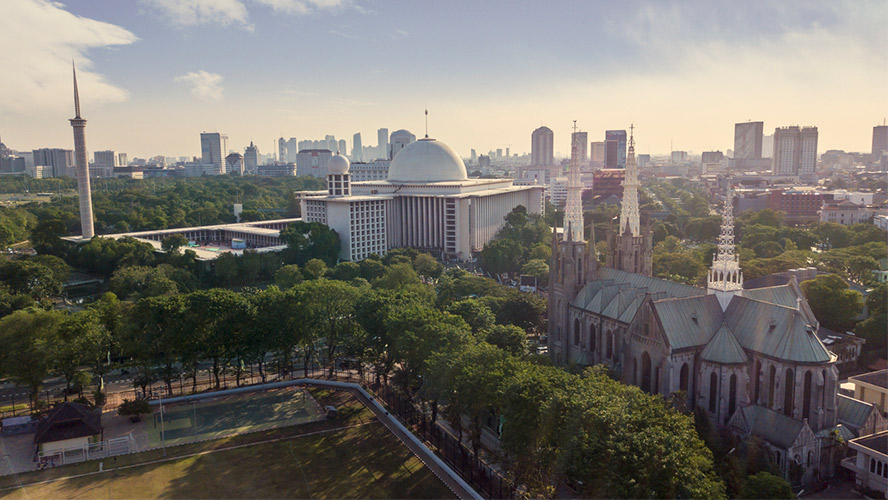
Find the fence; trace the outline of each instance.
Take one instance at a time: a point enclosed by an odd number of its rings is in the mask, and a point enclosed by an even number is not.
[[[38,461],[43,464],[50,463],[57,465],[62,465],[126,454],[130,453],[135,449],[133,436],[122,437],[86,444],[82,446],[53,450],[46,452],[42,451],[38,453]]]

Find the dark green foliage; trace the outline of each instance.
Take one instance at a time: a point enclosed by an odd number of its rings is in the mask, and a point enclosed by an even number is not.
[[[760,472],[752,476],[748,477],[740,493],[739,498],[746,499],[795,499],[796,497],[789,483],[783,479],[768,472]]]
[[[323,224],[315,222],[310,223],[298,221],[291,224],[280,233],[280,239],[289,246],[283,253],[284,262],[297,264],[301,266],[313,259],[320,259],[328,266],[333,266],[337,262],[340,249],[340,240],[336,232]]]
[[[826,327],[838,331],[850,330],[855,324],[854,318],[860,313],[863,307],[863,300],[860,293],[849,289],[847,283],[837,276],[833,275],[821,275],[813,279],[801,283],[801,288],[817,319]]]
[[[518,273],[527,261],[536,258],[540,258],[538,244],[546,245],[550,243],[551,237],[551,229],[545,220],[540,216],[527,213],[526,207],[518,206],[505,216],[505,224],[497,234],[496,239],[487,244],[481,253],[481,262],[485,270],[490,273],[500,274],[507,273]]]
[[[145,414],[151,413],[152,411],[149,401],[146,399],[139,399],[131,400],[125,399],[118,408],[118,415],[123,416],[139,416]]]

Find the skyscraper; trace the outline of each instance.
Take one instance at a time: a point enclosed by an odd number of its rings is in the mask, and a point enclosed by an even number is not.
[[[351,162],[364,162],[363,153],[363,148],[361,134],[356,132],[353,137],[353,147],[351,157]]]
[[[554,132],[546,126],[542,126],[532,132],[531,159],[531,166],[549,166],[554,164]]]
[[[377,146],[377,151],[376,156],[380,159],[384,159],[388,157],[389,143],[388,145],[389,134],[389,130],[386,128],[380,128],[377,133],[378,137]]]
[[[625,130],[607,130],[605,134],[605,155],[606,153],[605,164],[606,168],[626,168],[626,139],[627,135]]]
[[[287,145],[286,141],[282,136],[278,140],[278,161],[282,162],[286,162],[287,152]],[[228,153],[227,152],[222,153]]]
[[[871,152],[875,160],[878,160],[881,156],[883,152],[888,151],[888,125],[873,126],[872,150]]]
[[[291,137],[287,142],[286,146],[287,148],[287,155],[286,162],[291,163],[295,163],[297,154],[299,149],[297,138]]]
[[[90,180],[85,139],[85,132],[86,120],[81,118],[78,87],[76,77],[76,69],[73,69],[74,96],[75,110],[75,118],[69,120],[73,130],[75,150],[75,157],[78,186],[78,191],[82,236],[85,240],[94,237],[93,212],[91,198]]]
[[[596,164],[604,165],[606,156],[605,157],[606,146],[605,148],[606,143],[602,141],[600,142],[592,142],[590,145],[590,161]]]
[[[76,173],[74,167],[75,163],[73,150],[69,150],[56,148],[44,148],[32,150],[33,164],[35,166],[51,167],[48,170],[44,168],[44,177],[61,177],[65,176],[72,177],[76,177]]]
[[[224,154],[227,149],[227,145],[228,135],[217,133],[208,133],[204,132],[200,134],[201,144],[201,163],[205,165],[213,164],[220,173],[224,168]]]
[[[112,168],[117,166],[116,159],[116,153],[112,150],[108,150],[104,151],[94,151],[94,161],[96,165],[101,167]]]
[[[576,151],[576,160],[580,166],[584,164],[588,161],[587,153],[588,143],[588,132],[573,132],[571,137],[572,149],[572,156]]]
[[[244,169],[247,174],[255,175],[258,171],[259,157],[259,152],[258,147],[254,145],[252,140],[250,144],[245,150],[243,161]]]
[[[346,140],[342,139],[338,141],[336,152],[337,151],[342,153],[342,155],[346,155],[347,153],[347,145]]]
[[[119,166],[123,167],[128,166],[128,157],[126,153],[118,153],[118,166]]]
[[[416,141],[416,136],[408,130],[402,129],[392,132],[389,144],[388,159],[392,159],[406,146]]]
[[[735,131],[733,157],[735,159],[762,159],[763,121],[753,122],[735,123]]]
[[[815,171],[817,156],[818,131],[816,127],[807,127],[791,126],[775,129],[774,138],[774,146],[772,166],[772,175],[788,175],[795,176],[812,175]]]

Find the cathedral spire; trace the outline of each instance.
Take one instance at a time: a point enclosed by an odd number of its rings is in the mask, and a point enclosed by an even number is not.
[[[623,234],[628,231],[632,236],[640,236],[641,233],[640,228],[638,200],[637,190],[639,186],[634,146],[634,125],[631,124],[625,173],[623,184],[623,191],[622,206],[620,218],[619,234]]]
[[[729,186],[726,196],[725,204],[722,214],[722,222],[717,251],[713,258],[713,263],[709,274],[707,286],[709,293],[716,293],[723,308],[726,308],[731,296],[742,290],[743,277],[739,264],[739,258],[735,251],[734,236],[733,193]]]
[[[583,187],[580,176],[578,157],[578,150],[579,146],[577,142],[578,137],[576,123],[574,119],[572,139],[572,151],[568,177],[567,198],[565,212],[565,225],[571,233],[569,239],[576,242],[585,242],[582,203],[582,191]]]

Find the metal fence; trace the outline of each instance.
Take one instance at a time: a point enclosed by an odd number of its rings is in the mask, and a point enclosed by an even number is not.
[[[126,454],[135,451],[136,447],[132,435],[123,437],[91,443],[80,446],[49,451],[42,451],[38,453],[38,463],[45,464],[62,465]]]

